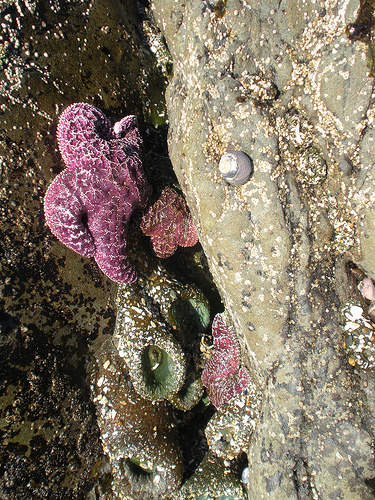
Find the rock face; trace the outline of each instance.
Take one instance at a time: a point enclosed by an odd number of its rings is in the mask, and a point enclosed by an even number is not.
[[[73,102],[87,102],[105,110],[112,123],[130,113],[138,116],[147,153],[144,162],[153,157],[150,138],[156,135],[151,125],[164,110],[162,96],[156,97],[165,79],[155,65],[155,57],[148,47],[146,32],[141,36],[143,19],[134,1],[125,2],[78,0],[10,0],[0,2],[0,265],[0,350],[2,354],[0,373],[0,498],[12,500],[31,499],[62,499],[95,498],[98,491],[108,487],[108,467],[103,459],[103,450],[85,369],[85,361],[89,355],[89,345],[112,334],[115,322],[115,285],[95,268],[95,262],[82,258],[60,244],[45,225],[43,213],[43,197],[51,180],[65,168],[57,149],[56,132],[58,117]],[[157,150],[159,159],[161,141],[158,136]],[[146,122],[150,133],[145,135]],[[151,165],[159,166],[156,159]]]
[[[361,267],[365,275],[375,278],[374,240],[375,234],[373,135],[373,78],[369,76],[366,44],[348,41],[344,27],[354,21],[358,2],[330,1],[305,4],[286,0],[257,3],[241,0],[225,2],[154,0],[154,15],[165,36],[175,66],[166,96],[170,122],[169,149],[172,163],[187,200],[214,277],[242,344],[244,358],[263,395],[262,414],[249,445],[249,499],[373,499],[375,466],[372,442],[374,438],[374,375],[349,365],[344,349],[344,335],[339,316],[340,307],[351,297],[358,295],[356,276],[349,269]],[[232,187],[220,176],[218,165],[221,155],[230,150],[242,150],[253,159],[254,172],[248,183]]]

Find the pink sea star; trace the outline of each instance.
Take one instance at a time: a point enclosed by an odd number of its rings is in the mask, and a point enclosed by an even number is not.
[[[135,116],[127,116],[112,126],[108,118],[97,107],[84,103],[77,103],[68,107],[60,117],[57,134],[59,148],[66,165],[65,169],[53,180],[46,193],[44,201],[45,219],[54,235],[68,247],[84,257],[93,257],[102,271],[115,282],[134,282],[137,274],[126,257],[126,236],[129,220],[134,210],[145,206],[149,196],[150,188],[144,175],[139,155],[140,137]]]
[[[141,229],[146,236],[150,236],[155,254],[161,258],[166,258],[172,255],[176,250],[179,245],[185,247],[194,246],[198,241],[198,237],[192,219],[191,215],[183,198],[176,193],[173,189],[167,186],[163,191],[160,197],[148,210],[142,218]]]
[[[241,366],[240,348],[239,343],[235,335],[233,327],[226,325],[221,314],[217,314],[213,321],[212,328],[212,332],[214,344],[214,352],[212,356],[206,363],[202,375],[202,383],[206,387],[210,401],[216,408],[220,409],[232,398],[243,391],[250,382],[250,375],[247,369]]]

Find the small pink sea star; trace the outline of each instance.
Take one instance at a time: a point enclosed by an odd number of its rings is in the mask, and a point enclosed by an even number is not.
[[[184,199],[180,196],[171,188],[167,186],[163,191],[160,197],[148,210],[142,218],[141,229],[146,236],[150,236],[155,254],[161,258],[166,258],[172,255],[176,250],[179,245],[185,247],[194,246],[198,241],[198,237],[193,223],[192,218]]]
[[[60,117],[57,134],[59,148],[66,165],[65,169],[53,180],[46,193],[44,201],[45,219],[54,235],[68,247],[84,257],[93,257],[102,271],[113,281],[130,283],[136,280],[136,273],[126,257],[126,237],[129,220],[134,210],[145,206],[151,191],[144,174],[139,155],[140,137],[135,116],[127,116],[112,126],[109,120],[97,107],[84,103],[77,103],[68,107]]]
[[[220,409],[232,398],[237,394],[241,393],[248,385],[250,381],[250,375],[248,371],[245,367],[241,367],[240,346],[232,327],[225,324],[221,314],[217,314],[213,321],[212,328],[212,332],[214,344],[214,352],[212,356],[206,363],[202,375],[202,383],[206,387],[210,401],[216,408]]]

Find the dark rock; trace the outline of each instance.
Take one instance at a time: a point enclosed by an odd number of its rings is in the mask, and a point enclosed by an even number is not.
[[[165,78],[148,45],[146,29],[142,31],[143,19],[134,1],[39,0],[31,1],[0,1],[0,171],[0,227],[0,308],[1,314],[0,345],[2,357],[0,372],[0,498],[12,500],[33,499],[82,499],[92,489],[94,498],[105,489],[102,478],[108,483],[108,467],[105,463],[85,368],[91,342],[104,338],[114,330],[116,286],[98,270],[94,262],[80,257],[60,244],[44,224],[43,199],[47,186],[64,166],[57,148],[56,125],[62,110],[74,102],[89,102],[101,108],[113,122],[127,114],[137,114],[148,149],[146,158],[153,158],[151,135],[160,150],[162,133],[151,127],[165,112],[163,93]],[[151,161],[155,165],[161,157],[160,153]]]

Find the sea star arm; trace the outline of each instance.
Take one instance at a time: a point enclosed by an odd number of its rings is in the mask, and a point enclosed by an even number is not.
[[[113,127],[113,131],[115,138],[125,139],[128,145],[138,150],[140,145],[142,141],[138,128],[137,120],[136,116],[132,115],[128,115],[119,121],[115,123]]]
[[[114,199],[104,204],[100,209],[89,211],[88,216],[88,226],[94,238],[96,251],[95,255],[95,259],[100,269],[113,281],[119,283],[133,283],[137,278],[136,272],[130,263],[126,254],[126,245],[128,224],[132,213],[132,207],[130,203],[125,201],[122,206]]]
[[[93,238],[90,232],[83,222],[83,218],[85,211],[77,192],[72,192],[70,179],[73,174],[70,170],[66,169],[56,177],[49,187],[46,193],[44,203],[45,219],[53,234],[63,243],[68,247],[77,253],[85,257],[93,257],[95,253],[95,246]]]

